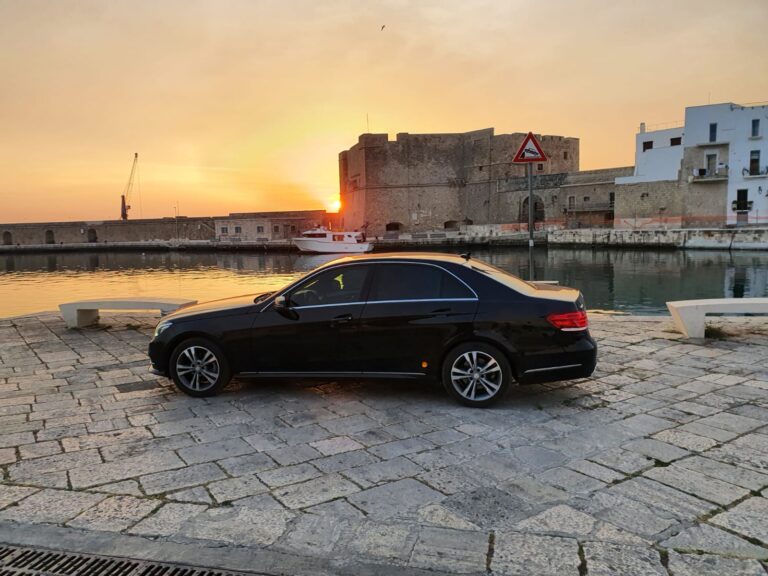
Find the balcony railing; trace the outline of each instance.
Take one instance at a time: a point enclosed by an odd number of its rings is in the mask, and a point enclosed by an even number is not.
[[[755,178],[764,177],[768,175],[768,167],[765,167],[756,169],[744,168],[742,171],[742,176],[745,178]]]
[[[706,182],[724,180],[728,179],[728,167],[721,167],[712,172],[705,169],[694,169],[692,176],[694,182]]]

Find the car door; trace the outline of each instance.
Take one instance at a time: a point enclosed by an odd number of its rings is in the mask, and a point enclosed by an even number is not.
[[[425,373],[439,362],[446,344],[463,331],[470,330],[477,308],[477,295],[464,283],[442,267],[425,263],[377,263],[367,302],[360,318],[359,336],[356,342],[362,371],[367,372],[413,375]]]
[[[354,360],[349,352],[353,344],[360,316],[363,309],[371,268],[367,265],[346,265],[323,270],[309,277],[285,294],[288,311],[280,311],[271,303],[254,322],[253,335],[253,372],[295,373],[299,374],[340,373],[354,370]]]

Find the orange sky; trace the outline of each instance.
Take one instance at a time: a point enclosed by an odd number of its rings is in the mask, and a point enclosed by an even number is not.
[[[184,215],[215,215],[229,212],[330,207],[338,193],[337,152],[354,144],[369,118],[372,132],[453,132],[494,126],[498,132],[532,131],[580,137],[582,169],[632,164],[634,133],[641,120],[650,124],[682,120],[684,106],[710,102],[768,100],[768,0],[545,0],[413,0],[130,0],[0,0],[0,222],[118,218],[120,194],[127,180],[134,151],[140,154],[141,198],[133,198],[132,218],[172,215],[177,200]]]

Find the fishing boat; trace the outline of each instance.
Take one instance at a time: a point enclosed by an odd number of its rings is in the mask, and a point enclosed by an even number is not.
[[[322,227],[304,231],[300,237],[293,238],[293,243],[298,247],[301,252],[314,253],[364,253],[372,250],[372,244],[366,241],[365,234],[357,231],[353,232],[332,231]]]

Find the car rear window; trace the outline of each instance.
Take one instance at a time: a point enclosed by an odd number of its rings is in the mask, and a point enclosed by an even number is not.
[[[526,292],[532,290],[536,290],[538,287],[530,283],[501,269],[484,262],[473,260],[470,264],[472,269],[482,273],[507,286],[517,291]]]
[[[415,264],[385,264],[377,266],[368,300],[373,301],[451,299],[475,298],[474,294],[461,282],[457,278],[438,267]]]

